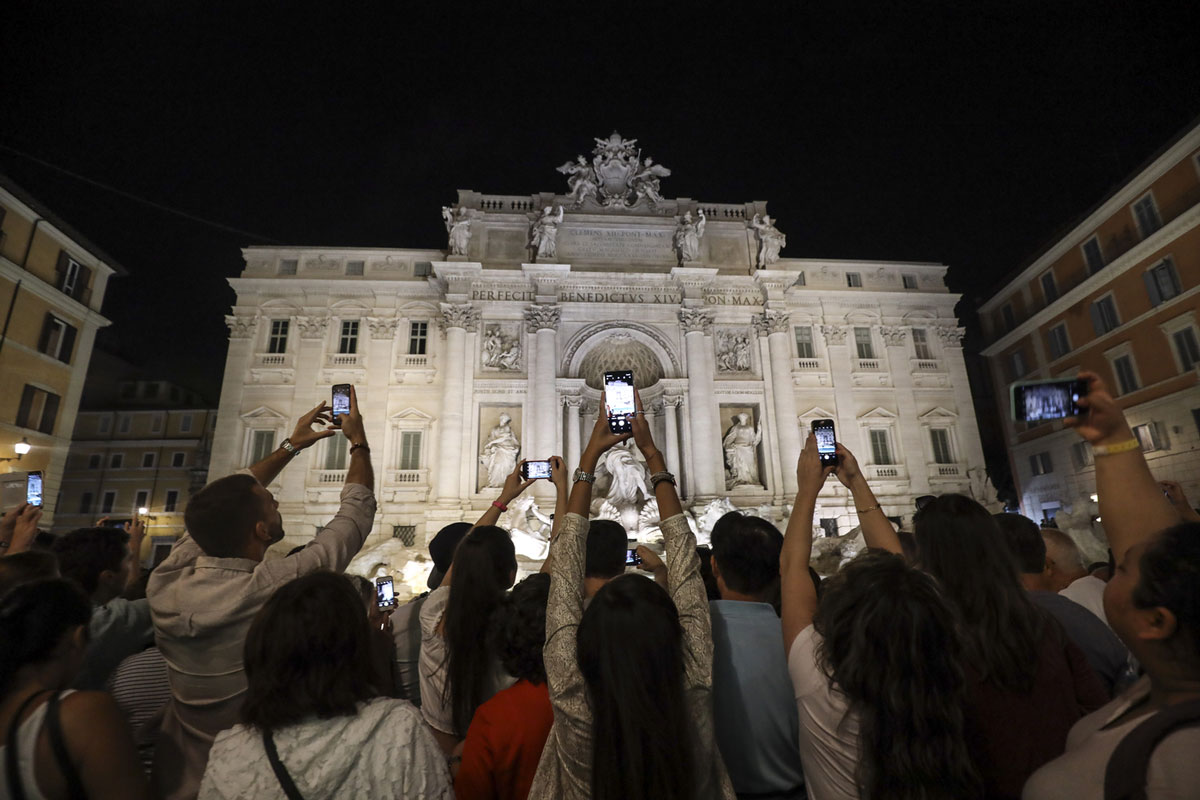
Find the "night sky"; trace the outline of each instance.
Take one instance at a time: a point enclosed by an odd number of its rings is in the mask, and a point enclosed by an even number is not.
[[[663,194],[720,203],[765,199],[789,240],[784,256],[942,261],[949,264],[951,289],[965,293],[964,311],[1200,114],[1200,2],[1040,3],[787,4],[788,12],[763,11],[769,4],[571,4],[433,4],[406,3],[395,16],[371,13],[372,4],[324,4],[322,13],[302,13],[300,4],[129,2],[115,4],[26,3],[6,10],[0,30],[0,169],[122,262],[132,275],[112,284],[103,311],[115,322],[108,343],[132,359],[164,370],[216,398],[225,352],[224,316],[234,298],[225,281],[241,269],[240,247],[251,244],[445,247],[439,209],[461,188],[508,195],[566,189],[555,168],[616,128],[675,174],[663,181]],[[73,178],[2,148],[13,148],[113,188],[244,231],[236,233],[200,224]]]

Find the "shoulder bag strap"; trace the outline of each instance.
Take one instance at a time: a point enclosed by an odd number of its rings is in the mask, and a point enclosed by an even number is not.
[[[1149,763],[1155,749],[1168,735],[1180,729],[1200,726],[1200,699],[1170,706],[1154,714],[1142,722],[1123,738],[1114,750],[1107,763],[1104,787],[1104,800],[1144,800]]]
[[[14,800],[27,800],[19,771],[19,755],[17,751],[18,739],[18,733],[21,723],[21,718],[25,710],[39,697],[46,692],[36,692],[26,699],[17,710],[7,732],[6,739],[5,769],[9,795]]]
[[[294,782],[279,758],[272,734],[269,730],[263,730],[263,744],[271,766],[288,800],[304,800],[303,796],[299,791]]]
[[[59,708],[60,700],[59,694],[56,692],[49,698],[46,720],[51,748],[67,785],[67,797],[71,800],[86,800],[87,796],[80,776],[69,756],[62,730]]]

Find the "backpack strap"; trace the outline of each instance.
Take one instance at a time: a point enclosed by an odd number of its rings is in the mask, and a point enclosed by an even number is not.
[[[47,706],[46,723],[51,747],[67,786],[67,797],[71,800],[86,800],[87,796],[82,780],[75,766],[70,758],[63,735],[59,710],[60,698],[57,692],[50,697]]]
[[[1149,763],[1155,749],[1166,737],[1177,730],[1200,726],[1200,699],[1170,706],[1152,715],[1138,725],[1120,741],[1108,761],[1105,774],[1104,791],[1105,800],[1146,800],[1146,785]]]
[[[263,744],[271,766],[288,800],[304,800],[303,796],[299,791],[290,775],[279,758],[271,730],[263,730]]]
[[[21,718],[26,709],[38,698],[45,694],[44,691],[34,693],[25,700],[17,710],[10,724],[6,737],[5,769],[9,795],[14,800],[27,800],[19,771],[19,762],[17,749],[18,739],[18,733],[21,723]]]

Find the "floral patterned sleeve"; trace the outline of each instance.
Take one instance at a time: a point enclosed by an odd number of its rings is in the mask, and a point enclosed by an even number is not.
[[[684,633],[685,685],[689,688],[711,688],[713,647],[710,612],[707,597],[699,569],[699,560],[696,550],[696,541],[685,516],[679,514],[662,521],[661,526],[665,543],[665,561],[668,577],[668,591],[677,609]]]
[[[556,712],[561,711],[573,717],[591,718],[585,696],[585,686],[576,661],[576,636],[584,605],[584,581],[588,520],[574,513],[567,515],[562,528],[552,546],[553,569],[546,618],[546,642],[544,646],[544,660],[551,700]]]

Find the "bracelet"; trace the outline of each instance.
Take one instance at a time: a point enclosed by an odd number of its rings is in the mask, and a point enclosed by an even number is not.
[[[651,486],[656,488],[658,484],[664,481],[671,483],[673,486],[677,485],[675,476],[668,471],[663,471],[653,473],[650,477]]]
[[[874,505],[865,509],[858,509],[856,506],[856,512],[861,515],[877,510],[881,510],[881,506],[878,504]]]
[[[349,449],[348,453],[353,454],[357,450],[361,449],[369,453],[370,449],[369,445],[365,443],[359,443],[357,444],[352,444]]]
[[[280,445],[280,448],[284,449],[288,453],[291,455],[297,454],[298,450],[291,442],[290,437],[284,439]]]
[[[507,512],[508,508],[506,505],[503,505],[497,500],[491,503],[492,506],[498,509],[502,512]]]
[[[1131,451],[1141,447],[1139,440],[1135,438],[1133,438],[1111,445],[1106,445],[1092,446],[1093,454],[1097,456],[1102,456]]]

